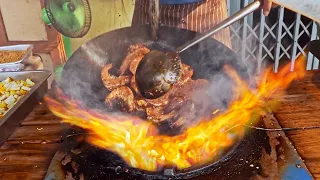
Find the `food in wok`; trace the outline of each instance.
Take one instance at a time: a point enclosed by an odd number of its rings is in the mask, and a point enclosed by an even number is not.
[[[123,112],[134,113],[156,124],[161,124],[166,123],[173,128],[186,127],[189,125],[193,124],[197,117],[203,117],[205,114],[212,115],[212,106],[210,106],[210,99],[207,91],[210,85],[208,81],[204,79],[192,79],[193,69],[188,65],[180,62],[180,76],[177,82],[172,85],[172,87],[160,87],[170,89],[168,92],[161,96],[153,99],[147,98],[142,95],[144,89],[140,89],[137,85],[135,75],[140,62],[142,59],[150,50],[146,47],[140,44],[130,46],[126,57],[118,70],[118,74],[112,73],[114,68],[111,64],[106,64],[101,71],[101,78],[104,85],[110,92],[105,98],[105,102],[109,109],[119,109]],[[198,96],[200,92],[202,96]]]

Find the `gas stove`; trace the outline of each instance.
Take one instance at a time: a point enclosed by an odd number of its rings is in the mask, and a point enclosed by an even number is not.
[[[71,136],[64,141],[62,147],[53,158],[48,170],[45,180],[70,179],[90,179],[94,180],[99,179],[160,179],[217,179],[221,180],[238,179],[274,179],[307,180],[313,178],[303,161],[292,144],[283,131],[268,131],[257,129],[250,129],[247,133],[243,140],[226,154],[219,160],[204,166],[193,167],[185,170],[177,170],[174,168],[165,168],[161,171],[157,172],[148,172],[133,168],[127,165],[120,157],[113,153],[95,147],[85,142],[83,135]],[[263,121],[259,127],[279,129],[280,127],[272,112],[262,117]]]

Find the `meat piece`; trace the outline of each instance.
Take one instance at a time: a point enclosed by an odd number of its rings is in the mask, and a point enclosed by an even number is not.
[[[170,102],[165,109],[165,112],[169,112],[180,108],[184,105],[185,99],[184,97],[180,97],[176,96],[177,97],[173,97],[170,101]]]
[[[110,94],[109,93],[105,99],[105,102],[109,108],[113,108],[115,104],[120,105],[120,109],[125,112],[132,112],[134,109],[135,108],[134,97],[133,93],[129,87],[123,86],[113,90]]]
[[[130,84],[132,89],[133,89],[135,94],[139,97],[142,97],[136,83],[135,77],[136,78],[135,76],[132,76]]]
[[[137,50],[146,47],[142,44],[133,44],[135,45],[130,45],[130,47],[128,49],[128,54],[133,52]]]
[[[194,93],[201,92],[202,92],[206,91],[209,86],[209,82],[207,80],[203,79],[199,79],[195,80],[191,80],[187,81],[183,84],[181,85],[177,88],[179,90],[175,90],[171,93],[170,94],[170,98],[179,97],[181,97],[189,99],[193,97],[194,95]]]
[[[143,99],[136,99],[135,102],[135,110],[138,111],[145,111],[148,105],[148,103]]]
[[[181,76],[178,82],[174,84],[170,90],[164,95],[155,99],[146,99],[142,97],[136,84],[135,73],[138,66],[141,60],[150,50],[141,45],[134,45],[129,48],[129,52],[120,68],[120,75],[122,75],[129,69],[133,76],[132,77],[126,76],[115,77],[109,74],[109,70],[113,67],[111,64],[106,66],[102,71],[106,78],[103,79],[104,84],[108,89],[113,91],[104,99],[107,106],[111,108],[119,108],[123,111],[128,112],[133,112],[139,114],[139,116],[143,117],[156,124],[161,124],[164,122],[168,122],[171,128],[182,128],[187,127],[195,122],[196,118],[198,115],[197,111],[202,112],[202,103],[203,99],[197,100],[197,96],[193,96],[197,92],[202,92],[199,94],[204,94],[209,84],[207,80],[192,80],[193,73],[193,69],[189,66],[185,64],[181,64]],[[131,87],[127,87],[128,83]]]
[[[110,91],[111,91],[121,86],[127,85],[130,81],[130,77],[128,76],[121,76],[117,77],[110,74],[109,71],[112,67],[112,64],[108,64],[102,68],[101,74],[101,78],[104,86]]]
[[[137,68],[140,63],[140,62],[143,58],[145,55],[145,54],[138,56],[132,60],[132,63],[131,61],[129,69],[132,74],[135,75],[136,73]]]
[[[158,107],[162,106],[166,106],[169,102],[169,98],[170,92],[171,92],[173,91],[169,91],[169,92],[162,96],[158,98],[154,99],[146,99],[146,100],[150,105]]]
[[[177,85],[181,86],[182,85],[190,80],[191,80],[191,78],[193,74],[193,70],[191,66],[181,63],[181,71],[182,75],[180,79],[177,84]]]
[[[143,99],[138,99],[137,98],[136,103],[139,107],[147,107],[148,103]]]
[[[142,45],[139,44],[137,45],[130,46],[128,54],[123,61],[120,67],[120,71],[119,69],[120,75],[123,75],[128,68],[129,68],[130,64],[134,61],[139,63],[140,61],[144,56],[146,54],[150,51],[149,49]]]
[[[146,107],[147,119],[154,123],[160,123],[167,120],[171,119],[174,115],[174,112],[173,111],[167,114],[164,114],[164,111],[162,107],[148,107],[147,109]]]

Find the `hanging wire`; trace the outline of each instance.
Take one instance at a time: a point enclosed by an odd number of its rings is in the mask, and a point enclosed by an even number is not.
[[[224,133],[229,131],[235,128],[242,126],[253,129],[265,131],[290,131],[301,130],[305,130],[320,129],[320,126],[314,126],[300,127],[284,128],[265,128],[253,126],[248,125],[244,124],[239,124],[235,125],[231,127],[224,131]]]

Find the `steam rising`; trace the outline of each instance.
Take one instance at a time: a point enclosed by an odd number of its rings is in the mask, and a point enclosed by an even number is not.
[[[103,66],[105,63],[105,58],[108,57],[108,52],[104,50],[103,51],[103,47],[101,47],[95,43],[86,43],[80,47],[82,51],[83,52],[87,55],[86,56],[91,58],[94,63],[95,61],[98,65]]]
[[[254,68],[251,63],[247,63],[242,60],[230,50],[220,43],[216,43],[208,39],[182,53],[181,58],[183,62],[193,67],[194,71],[194,75],[193,79],[206,79],[210,81],[210,86],[206,92],[200,91],[191,94],[194,104],[202,104],[203,107],[197,111],[195,118],[187,122],[185,128],[195,124],[202,116],[214,111],[226,109],[234,96],[234,82],[223,70],[224,65],[228,64],[235,68],[241,77],[247,80],[248,85],[252,86]],[[104,99],[109,92],[103,86],[101,80],[100,72],[104,64],[111,63],[115,65],[119,65],[125,56],[128,45],[133,43],[128,41],[126,37],[115,36],[112,41],[101,36],[81,46],[70,59],[62,76],[62,80],[59,84],[66,94],[77,100],[84,103],[87,107],[101,111],[109,111],[104,103]],[[167,46],[159,45],[163,48],[173,50],[172,45],[177,46],[183,42],[176,43],[184,39],[185,31],[180,32],[176,30],[174,33],[179,35],[176,38],[168,40]],[[155,47],[159,46],[146,41],[146,44],[150,44]],[[166,42],[162,40],[160,44]],[[116,113],[121,113],[117,111]]]
[[[193,98],[195,104],[202,103],[203,107],[197,111],[198,116],[192,121],[191,121],[185,125],[185,129],[199,122],[199,120],[204,120],[201,117],[208,115],[208,111],[212,113],[212,112],[217,111],[218,113],[222,112],[227,109],[230,104],[230,102],[236,98],[235,90],[235,81],[227,75],[223,68],[226,65],[230,65],[237,70],[237,73],[247,82],[249,87],[254,88],[255,86],[254,75],[255,71],[255,65],[250,62],[246,62],[242,59],[240,55],[235,55],[224,46],[212,46],[209,41],[206,41],[195,47],[197,51],[203,52],[197,60],[197,58],[191,59],[197,61],[201,68],[194,68],[195,74],[194,79],[206,77],[210,81],[210,85],[206,92],[201,90],[192,94]],[[190,54],[186,55],[190,57]]]
[[[84,105],[91,108],[100,109],[105,107],[101,104],[101,100],[103,102],[105,95],[108,92],[102,87],[96,85],[101,82],[100,77],[100,72],[93,70],[103,66],[106,60],[108,60],[108,52],[103,51],[102,47],[94,43],[88,43],[81,46],[73,55],[70,62],[66,66],[62,76],[62,81],[58,82],[59,86],[64,90],[66,94],[70,96],[74,99],[84,102]]]

